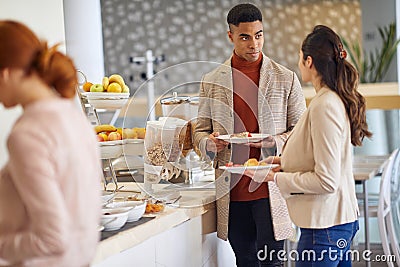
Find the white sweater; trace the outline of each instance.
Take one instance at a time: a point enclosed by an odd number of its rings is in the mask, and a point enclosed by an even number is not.
[[[101,196],[100,181],[101,169],[98,149],[94,132],[83,113],[79,111],[73,101],[61,99],[55,99],[36,102],[26,107],[22,115],[15,124],[9,136],[7,143],[9,154],[9,160],[0,173],[0,266],[45,266],[70,267],[88,266],[94,254],[99,238],[97,229],[101,212]]]

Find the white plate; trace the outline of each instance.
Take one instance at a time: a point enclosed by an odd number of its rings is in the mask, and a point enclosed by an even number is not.
[[[264,139],[270,136],[270,134],[251,133],[252,136],[250,137],[231,137],[231,134],[223,135],[218,136],[217,138],[221,140],[228,141],[226,142],[239,144],[250,143],[259,142]]]
[[[99,92],[86,92],[81,94],[88,99],[114,99],[112,100],[119,99],[128,99],[130,94],[128,93],[117,93]]]
[[[267,164],[267,165],[249,166],[234,166],[230,167],[224,166],[219,167],[219,169],[225,170],[232,173],[241,174],[247,169],[248,170],[257,170],[266,169],[270,169],[280,166],[277,164]]]

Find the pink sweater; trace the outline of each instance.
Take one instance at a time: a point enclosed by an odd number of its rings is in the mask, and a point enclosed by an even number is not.
[[[99,238],[98,225],[101,212],[101,190],[100,186],[101,168],[98,149],[94,132],[83,113],[79,111],[72,101],[59,99],[36,102],[26,107],[23,114],[15,124],[8,139],[9,160],[0,173],[0,266],[80,267],[89,265],[94,255]]]

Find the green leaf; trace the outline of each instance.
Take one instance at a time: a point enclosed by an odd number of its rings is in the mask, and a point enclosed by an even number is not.
[[[367,82],[381,82],[384,78],[397,51],[397,47],[400,43],[400,39],[396,39],[396,24],[393,22],[386,26],[377,28],[381,41],[381,47],[369,52],[369,54],[362,50],[359,42],[350,43],[343,38],[341,38],[344,46],[348,53],[352,62],[359,73],[360,78],[360,82],[364,83]]]

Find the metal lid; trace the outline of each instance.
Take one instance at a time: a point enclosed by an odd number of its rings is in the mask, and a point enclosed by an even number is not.
[[[161,104],[170,105],[186,103],[189,103],[190,101],[190,97],[188,96],[179,96],[178,97],[177,92],[173,92],[173,96],[171,97],[167,97],[160,100],[160,102]]]
[[[194,96],[190,97],[190,104],[197,105],[199,104],[199,96]]]

